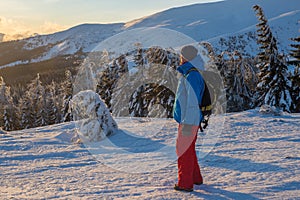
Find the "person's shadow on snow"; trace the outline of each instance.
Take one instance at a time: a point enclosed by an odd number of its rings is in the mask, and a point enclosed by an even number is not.
[[[260,198],[257,198],[251,195],[252,194],[247,194],[239,192],[236,192],[225,190],[218,188],[215,187],[211,185],[202,184],[204,185],[194,187],[194,195],[200,198],[214,200],[212,199],[219,200],[237,199],[250,200],[257,200]]]
[[[143,153],[154,152],[166,146],[162,142],[162,140],[154,140],[150,138],[135,137],[126,131],[122,130],[119,130],[117,134],[111,136],[109,139],[111,143],[122,149],[132,153]]]

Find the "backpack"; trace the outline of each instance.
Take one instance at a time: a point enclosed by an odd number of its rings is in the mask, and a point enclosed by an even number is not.
[[[203,120],[201,121],[199,125],[201,132],[203,132],[203,129],[206,129],[208,125],[209,118],[212,113],[212,102],[211,98],[210,91],[204,78],[203,77],[204,82],[204,91],[200,106],[199,104],[199,107],[201,111],[203,116]],[[202,74],[194,67],[192,67],[192,68],[188,70],[186,74],[183,76],[187,77],[188,74],[192,71],[197,71],[203,78]],[[202,125],[203,123],[203,127]]]

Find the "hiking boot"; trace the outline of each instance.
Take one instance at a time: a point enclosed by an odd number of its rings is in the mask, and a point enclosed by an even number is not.
[[[203,183],[203,181],[194,183],[196,185],[202,185]]]
[[[193,191],[193,188],[184,188],[180,187],[176,184],[175,183],[174,189],[178,191],[191,192]]]

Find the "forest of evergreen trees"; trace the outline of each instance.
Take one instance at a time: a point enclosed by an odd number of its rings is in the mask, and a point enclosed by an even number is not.
[[[70,71],[66,71],[64,81],[60,83],[53,82],[48,85],[43,85],[40,79],[40,75],[38,73],[36,78],[29,83],[26,88],[22,89],[18,88],[12,88],[6,85],[2,77],[0,77],[0,126],[4,130],[8,131],[15,130],[24,129],[48,125],[55,124],[71,120],[71,118],[68,107],[69,107],[69,102],[73,94],[72,76]]]
[[[227,112],[236,112],[251,109],[266,104],[287,112],[300,112],[300,36],[296,38],[291,38],[291,50],[289,55],[281,55],[278,51],[276,38],[274,37],[261,7],[257,5],[253,7],[259,22],[257,26],[257,42],[259,46],[259,52],[256,57],[244,56],[237,50],[216,53],[210,43],[202,43],[209,53],[210,63],[216,67],[222,77],[226,93],[227,107]],[[0,127],[7,131],[31,128],[64,122],[73,120],[69,107],[69,103],[74,93],[74,77],[70,71],[65,71],[65,80],[45,85],[41,82],[39,73],[26,87],[11,88],[0,76]],[[116,90],[118,79],[129,71],[129,62],[133,62],[135,66],[162,65],[174,70],[179,63],[179,56],[174,50],[155,47],[144,49],[137,46],[136,50],[114,59],[107,59],[102,67],[103,69],[97,77],[97,84],[96,91],[116,116],[122,116],[122,90]],[[169,89],[157,83],[147,83],[139,87],[129,95],[127,112],[130,116],[139,117],[172,117],[172,111],[174,100],[174,93]],[[155,105],[159,105],[163,112],[157,114]],[[135,78],[146,75],[139,71],[135,73]],[[149,76],[154,76],[160,71],[154,71]],[[129,78],[129,80],[126,87],[131,87]]]

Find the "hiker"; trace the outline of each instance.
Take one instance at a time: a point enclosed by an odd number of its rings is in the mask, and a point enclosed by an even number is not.
[[[193,191],[194,184],[199,185],[203,184],[203,179],[201,173],[196,154],[195,145],[197,138],[197,134],[200,126],[199,125],[203,118],[199,105],[201,104],[202,97],[204,92],[205,84],[203,77],[201,75],[195,68],[190,62],[197,56],[198,51],[193,45],[187,45],[181,48],[180,65],[177,70],[181,75],[178,85],[176,95],[173,113],[175,120],[179,123],[178,132],[176,143],[176,153],[178,158],[177,162],[178,166],[178,183],[174,187],[175,190],[190,192]]]

